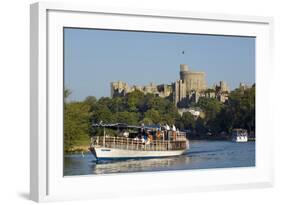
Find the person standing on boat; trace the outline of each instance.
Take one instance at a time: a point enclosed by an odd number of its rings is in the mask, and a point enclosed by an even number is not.
[[[141,139],[145,134],[144,123],[142,123],[140,129],[139,130],[139,134],[141,135]]]
[[[172,131],[176,131],[176,128],[174,124],[172,126]]]
[[[176,140],[177,133],[176,132],[176,128],[174,124],[172,126],[172,132],[173,140]]]
[[[169,139],[169,133],[171,129],[169,125],[168,124],[166,125],[167,129],[167,139]]]
[[[156,133],[156,139],[159,140],[162,138],[162,134],[161,130],[157,130]]]
[[[165,140],[168,140],[168,133],[170,129],[169,125],[166,123],[165,122],[164,126]]]
[[[167,131],[170,131],[170,127],[167,123],[166,126]]]
[[[144,141],[145,143],[147,140],[148,136],[148,132],[144,130],[143,129],[142,138]]]
[[[128,138],[129,136],[129,132],[128,131],[124,131],[123,133],[123,137]]]
[[[144,137],[145,136],[142,136],[141,141],[143,145],[144,145],[146,141]]]

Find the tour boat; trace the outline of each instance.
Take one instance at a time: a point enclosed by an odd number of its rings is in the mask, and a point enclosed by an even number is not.
[[[91,137],[91,144],[89,149],[93,154],[97,160],[112,160],[133,159],[154,158],[165,157],[178,156],[186,153],[189,148],[189,142],[186,136],[185,132],[166,130],[162,129],[160,126],[134,126],[118,123],[116,124],[93,124],[93,128],[98,128],[100,132],[104,132],[102,136],[98,135]]]
[[[237,142],[246,142],[248,141],[248,137],[247,130],[243,129],[233,129],[232,134],[232,141]]]

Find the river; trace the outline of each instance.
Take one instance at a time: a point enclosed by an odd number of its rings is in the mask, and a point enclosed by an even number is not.
[[[115,161],[109,161],[101,163],[96,163],[94,157],[91,153],[77,154],[69,154],[64,156],[64,176],[77,175],[102,174],[117,173],[142,172],[158,171],[179,170],[203,169],[214,168],[248,167],[255,166],[255,142],[238,143],[227,141],[215,141],[195,140],[190,142],[190,150],[184,155],[173,157],[154,159],[137,160]]]

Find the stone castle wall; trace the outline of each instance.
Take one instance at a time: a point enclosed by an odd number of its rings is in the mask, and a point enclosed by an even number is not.
[[[206,89],[205,73],[206,72],[198,72],[190,71],[188,66],[184,64],[181,64],[180,67],[180,79],[185,82],[186,86],[186,91],[189,92],[193,90],[194,91],[200,92]]]
[[[128,93],[138,90],[146,94],[150,93],[162,97],[168,97],[173,100],[173,101],[177,107],[188,107],[189,102],[193,101],[197,102],[201,95],[207,97],[206,93],[203,92],[207,90],[207,85],[205,79],[206,75],[205,72],[195,72],[190,70],[187,64],[180,64],[180,80],[177,80],[171,84],[154,85],[153,82],[145,86],[140,86],[134,85],[130,87],[127,83],[121,81],[113,82],[111,84],[111,97],[124,96]],[[220,81],[220,85],[216,87],[219,93],[226,93],[230,91],[225,81]]]

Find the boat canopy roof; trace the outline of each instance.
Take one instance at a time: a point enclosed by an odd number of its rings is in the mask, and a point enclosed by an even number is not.
[[[95,123],[91,125],[93,126],[92,127],[106,128],[119,129],[121,128],[126,129],[126,128],[131,129],[143,129],[152,130],[156,130],[161,128],[160,125],[156,125],[142,126],[130,125],[123,123],[111,123],[107,124],[99,123],[100,124]]]
[[[235,128],[231,131],[237,131],[246,132],[248,130],[240,128],[239,128]]]

